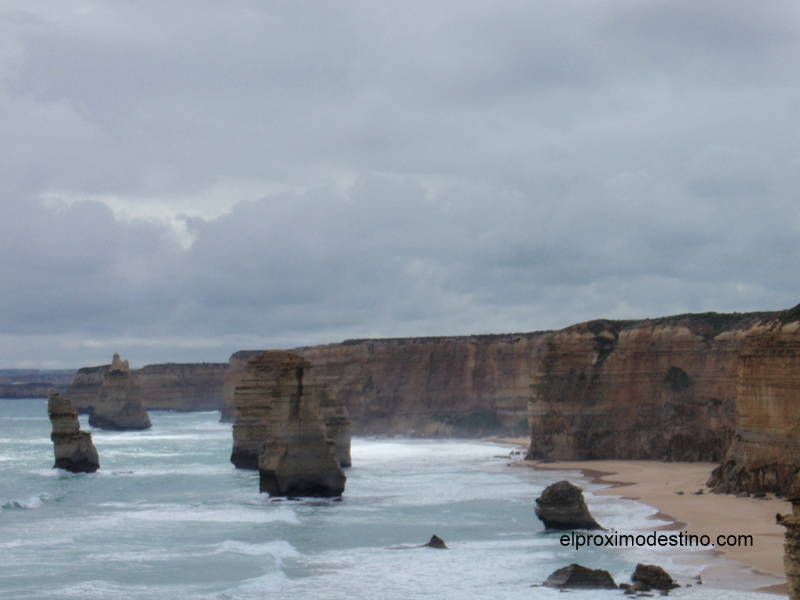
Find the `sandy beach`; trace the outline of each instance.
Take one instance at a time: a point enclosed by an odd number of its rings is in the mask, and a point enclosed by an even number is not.
[[[789,502],[772,497],[764,500],[709,493],[704,484],[716,463],[669,463],[653,461],[629,461],[599,460],[595,461],[561,462],[515,461],[513,465],[552,470],[579,470],[596,482],[612,486],[597,493],[633,499],[656,508],[660,512],[659,517],[672,522],[659,528],[677,530],[699,535],[708,535],[714,540],[720,535],[750,535],[754,538],[752,547],[719,547],[712,551],[741,564],[727,563],[728,566],[707,568],[701,573],[705,584],[725,588],[753,590],[786,595],[783,555],[784,528],[775,523],[776,513],[791,514],[791,506]]]

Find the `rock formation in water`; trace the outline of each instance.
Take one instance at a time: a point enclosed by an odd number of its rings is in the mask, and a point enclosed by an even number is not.
[[[792,514],[784,516],[777,514],[777,522],[786,527],[784,545],[784,565],[790,600],[800,600],[800,476],[795,481],[790,500],[792,505]]]
[[[440,538],[436,535],[433,535],[429,541],[421,547],[429,547],[437,549],[448,549],[446,543]]]
[[[81,368],[77,371],[72,380],[67,391],[67,395],[72,401],[76,409],[82,414],[91,414],[94,405],[110,365],[100,365],[98,366]]]
[[[591,515],[583,497],[582,490],[567,481],[560,481],[547,487],[536,501],[535,514],[543,523],[548,530],[574,530],[581,529],[590,530],[603,529]]]
[[[142,390],[142,402],[145,410],[198,411],[220,410],[224,407],[223,398],[223,378],[228,366],[226,363],[165,363],[146,366],[132,372],[138,377]],[[68,392],[79,412],[90,413],[110,365],[81,368],[72,379]]]
[[[707,483],[717,492],[737,493],[742,492],[756,493],[773,492],[784,496],[791,491],[795,477],[800,469],[800,417],[798,413],[798,400],[800,396],[800,306],[772,315],[762,320],[747,331],[745,344],[738,358],[738,385],[736,397],[736,434],[721,464]]]
[[[99,460],[97,451],[92,441],[91,433],[80,430],[80,426],[77,412],[69,398],[53,393],[48,398],[48,413],[52,428],[51,439],[54,445],[55,463],[53,468],[59,468],[78,473],[94,473],[99,467]]]
[[[591,569],[578,564],[574,564],[558,569],[549,575],[543,584],[544,586],[556,588],[564,590],[575,589],[617,589],[617,586],[613,578],[608,571],[597,569]]]
[[[225,376],[226,394],[232,398],[234,409],[227,412],[223,411],[223,418],[234,414],[236,418],[233,428],[234,445],[231,460],[237,468],[250,469],[258,469],[258,458],[265,440],[269,435],[271,403],[262,393],[257,383],[254,389],[251,382],[243,382],[245,376],[252,378],[252,373],[248,374],[248,361],[262,355],[265,351],[239,351],[231,357],[228,371]],[[314,381],[313,388],[314,400],[317,404],[325,425],[327,438],[333,441],[341,467],[351,467],[351,433],[347,410],[342,401],[328,392],[328,385]],[[233,392],[228,392],[234,383]],[[307,391],[312,391],[307,383]]]
[[[529,419],[531,441],[528,458],[564,460],[605,459],[720,460],[733,436],[737,377],[737,359],[744,343],[744,331],[763,317],[764,313],[726,315],[707,313],[638,321],[593,321],[572,326],[549,335],[546,341],[547,350],[539,361],[530,394]]]
[[[256,465],[260,473],[260,490],[274,496],[305,496],[330,497],[342,495],[346,479],[333,441],[328,438],[319,403],[319,386],[315,380],[311,363],[295,353],[281,350],[266,351],[248,361],[246,371],[235,391],[236,421],[233,427],[234,443],[231,460],[238,467],[250,468],[256,452]]]
[[[104,380],[97,397],[93,405],[88,424],[101,429],[114,430],[141,430],[151,427],[151,422],[147,412],[142,405],[141,386],[135,374],[132,373],[127,360],[120,360],[119,354],[115,354],[111,364],[105,374]]]

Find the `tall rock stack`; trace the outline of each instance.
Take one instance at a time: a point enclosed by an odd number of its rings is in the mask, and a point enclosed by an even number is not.
[[[62,397],[56,393],[50,395],[48,399],[48,414],[52,426],[51,439],[54,445],[55,463],[53,468],[59,468],[78,473],[84,472],[89,473],[95,472],[99,467],[99,460],[97,451],[92,441],[91,433],[81,431],[77,411],[68,397]]]
[[[136,375],[132,373],[127,360],[121,360],[118,354],[114,354],[111,364],[106,372],[104,380],[94,404],[89,420],[91,426],[109,430],[143,430],[151,427],[151,422],[148,414],[142,404],[141,387]]]
[[[237,418],[233,428],[234,443],[231,461],[239,468],[252,468],[253,462],[260,472],[260,490],[275,496],[297,495],[325,497],[340,496],[344,489],[345,479],[334,442],[328,438],[318,399],[319,387],[314,378],[311,363],[294,353],[280,350],[263,352],[249,361],[234,396]]]
[[[223,395],[226,406],[222,413],[221,421],[233,420],[233,450],[230,461],[238,468],[258,470],[258,459],[265,439],[270,436],[268,415],[272,404],[263,394],[260,381],[253,381],[249,361],[262,355],[265,351],[246,350],[234,353],[230,358],[228,369],[225,374]],[[328,439],[333,441],[342,467],[351,467],[351,425],[347,408],[341,396],[331,393],[329,385],[318,382],[315,377],[314,391],[325,426]],[[280,351],[275,350],[270,352],[277,356]],[[300,356],[295,353],[286,351],[285,353]],[[248,380],[244,379],[249,371]],[[309,387],[306,392],[311,393]]]
[[[770,492],[786,495],[792,491],[794,479],[800,468],[800,414],[797,409],[800,396],[800,305],[794,308],[763,319],[747,332],[746,341],[738,360],[738,381],[736,399],[736,434],[722,464],[714,473],[708,483],[717,492],[736,493],[746,491],[751,493]]]

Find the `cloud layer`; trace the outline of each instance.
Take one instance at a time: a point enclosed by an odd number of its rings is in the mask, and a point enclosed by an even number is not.
[[[800,244],[800,143],[795,126],[800,118],[800,11],[793,1],[763,3],[606,0],[602,2],[273,2],[8,1],[0,11],[0,248],[0,366],[75,366],[104,362],[117,350],[137,364],[165,361],[225,361],[230,352],[247,347],[289,347],[355,337],[458,334],[549,329],[592,318],[634,318],[694,311],[778,310],[798,303]]]

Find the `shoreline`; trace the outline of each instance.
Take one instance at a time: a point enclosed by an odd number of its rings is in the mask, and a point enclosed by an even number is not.
[[[783,564],[783,528],[774,521],[776,513],[791,514],[791,503],[771,496],[765,500],[710,493],[704,483],[717,463],[674,463],[638,460],[607,460],[546,462],[520,460],[510,463],[514,466],[546,470],[579,471],[593,483],[609,486],[593,493],[633,500],[652,507],[659,511],[652,516],[669,523],[653,527],[654,531],[683,531],[699,535],[707,535],[714,541],[718,535],[752,535],[752,547],[737,546],[708,550],[710,554],[733,562],[706,566],[701,572],[704,584],[720,589],[731,589],[783,595],[788,595]],[[691,562],[697,561],[687,554],[684,560]]]

